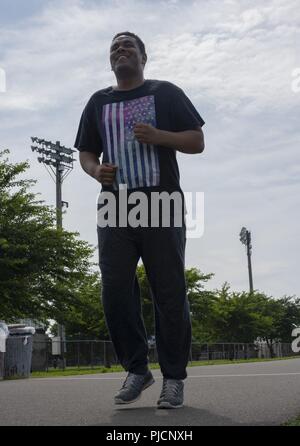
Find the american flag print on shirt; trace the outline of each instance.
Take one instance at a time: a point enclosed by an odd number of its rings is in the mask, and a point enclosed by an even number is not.
[[[120,184],[127,184],[128,189],[143,187],[159,186],[160,176],[158,150],[156,146],[143,143],[139,143],[134,134],[134,126],[138,123],[149,124],[156,128],[156,120],[154,96],[152,95],[135,99],[103,105],[103,112],[102,117],[106,142],[107,158],[108,162],[118,166],[114,183],[113,188],[117,190]]]

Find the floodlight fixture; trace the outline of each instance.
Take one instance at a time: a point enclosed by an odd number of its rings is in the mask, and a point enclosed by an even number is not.
[[[240,234],[240,240],[242,243],[246,245],[247,243],[247,230],[244,226],[241,230],[239,236]]]
[[[251,236],[251,232],[249,231],[244,227],[243,227],[240,232],[240,239],[241,243],[245,245],[247,249],[248,267],[249,277],[249,281],[250,293],[254,292],[253,291],[253,285],[252,270],[251,257],[252,251]]]

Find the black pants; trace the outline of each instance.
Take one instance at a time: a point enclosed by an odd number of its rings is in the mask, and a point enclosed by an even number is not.
[[[159,362],[163,376],[170,379],[186,379],[186,368],[189,358],[191,339],[191,327],[189,305],[186,295],[186,288],[184,268],[185,236],[185,226],[165,228],[143,227],[134,228],[108,227],[98,228],[99,254],[99,262],[102,279],[102,301],[107,325],[114,348],[120,362],[126,371],[138,374],[142,374],[147,371],[148,357],[148,346],[147,337],[141,311],[140,292],[138,281],[136,275],[136,269],[139,259],[142,258],[151,288],[155,313],[155,327],[156,342]]]

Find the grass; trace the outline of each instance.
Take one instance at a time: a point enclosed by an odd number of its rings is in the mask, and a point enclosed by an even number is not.
[[[51,369],[47,372],[31,372],[31,378],[39,378],[71,376],[77,375],[98,374],[104,373],[123,372],[124,368],[118,365],[119,366],[113,366],[109,368],[103,366],[99,367],[88,368],[84,367],[68,367],[64,370],[58,369]],[[300,356],[295,357],[275,358],[260,358],[233,360],[224,360],[196,361],[188,364],[189,367],[198,366],[209,366],[213,365],[234,364],[244,363],[261,362],[265,362],[277,360],[283,360],[299,358]],[[158,369],[160,368],[159,364],[155,363],[156,364],[150,364],[150,369]]]
[[[299,428],[300,424],[300,414],[299,416],[286,422],[281,425],[283,426],[298,426]]]

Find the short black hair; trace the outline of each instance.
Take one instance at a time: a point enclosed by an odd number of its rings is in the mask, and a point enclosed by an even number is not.
[[[126,32],[121,32],[117,34],[113,37],[112,41],[118,37],[124,35],[132,37],[137,41],[138,45],[140,50],[143,55],[147,55],[146,54],[145,46],[143,42],[140,38],[140,37],[135,34],[128,31],[124,31]]]

